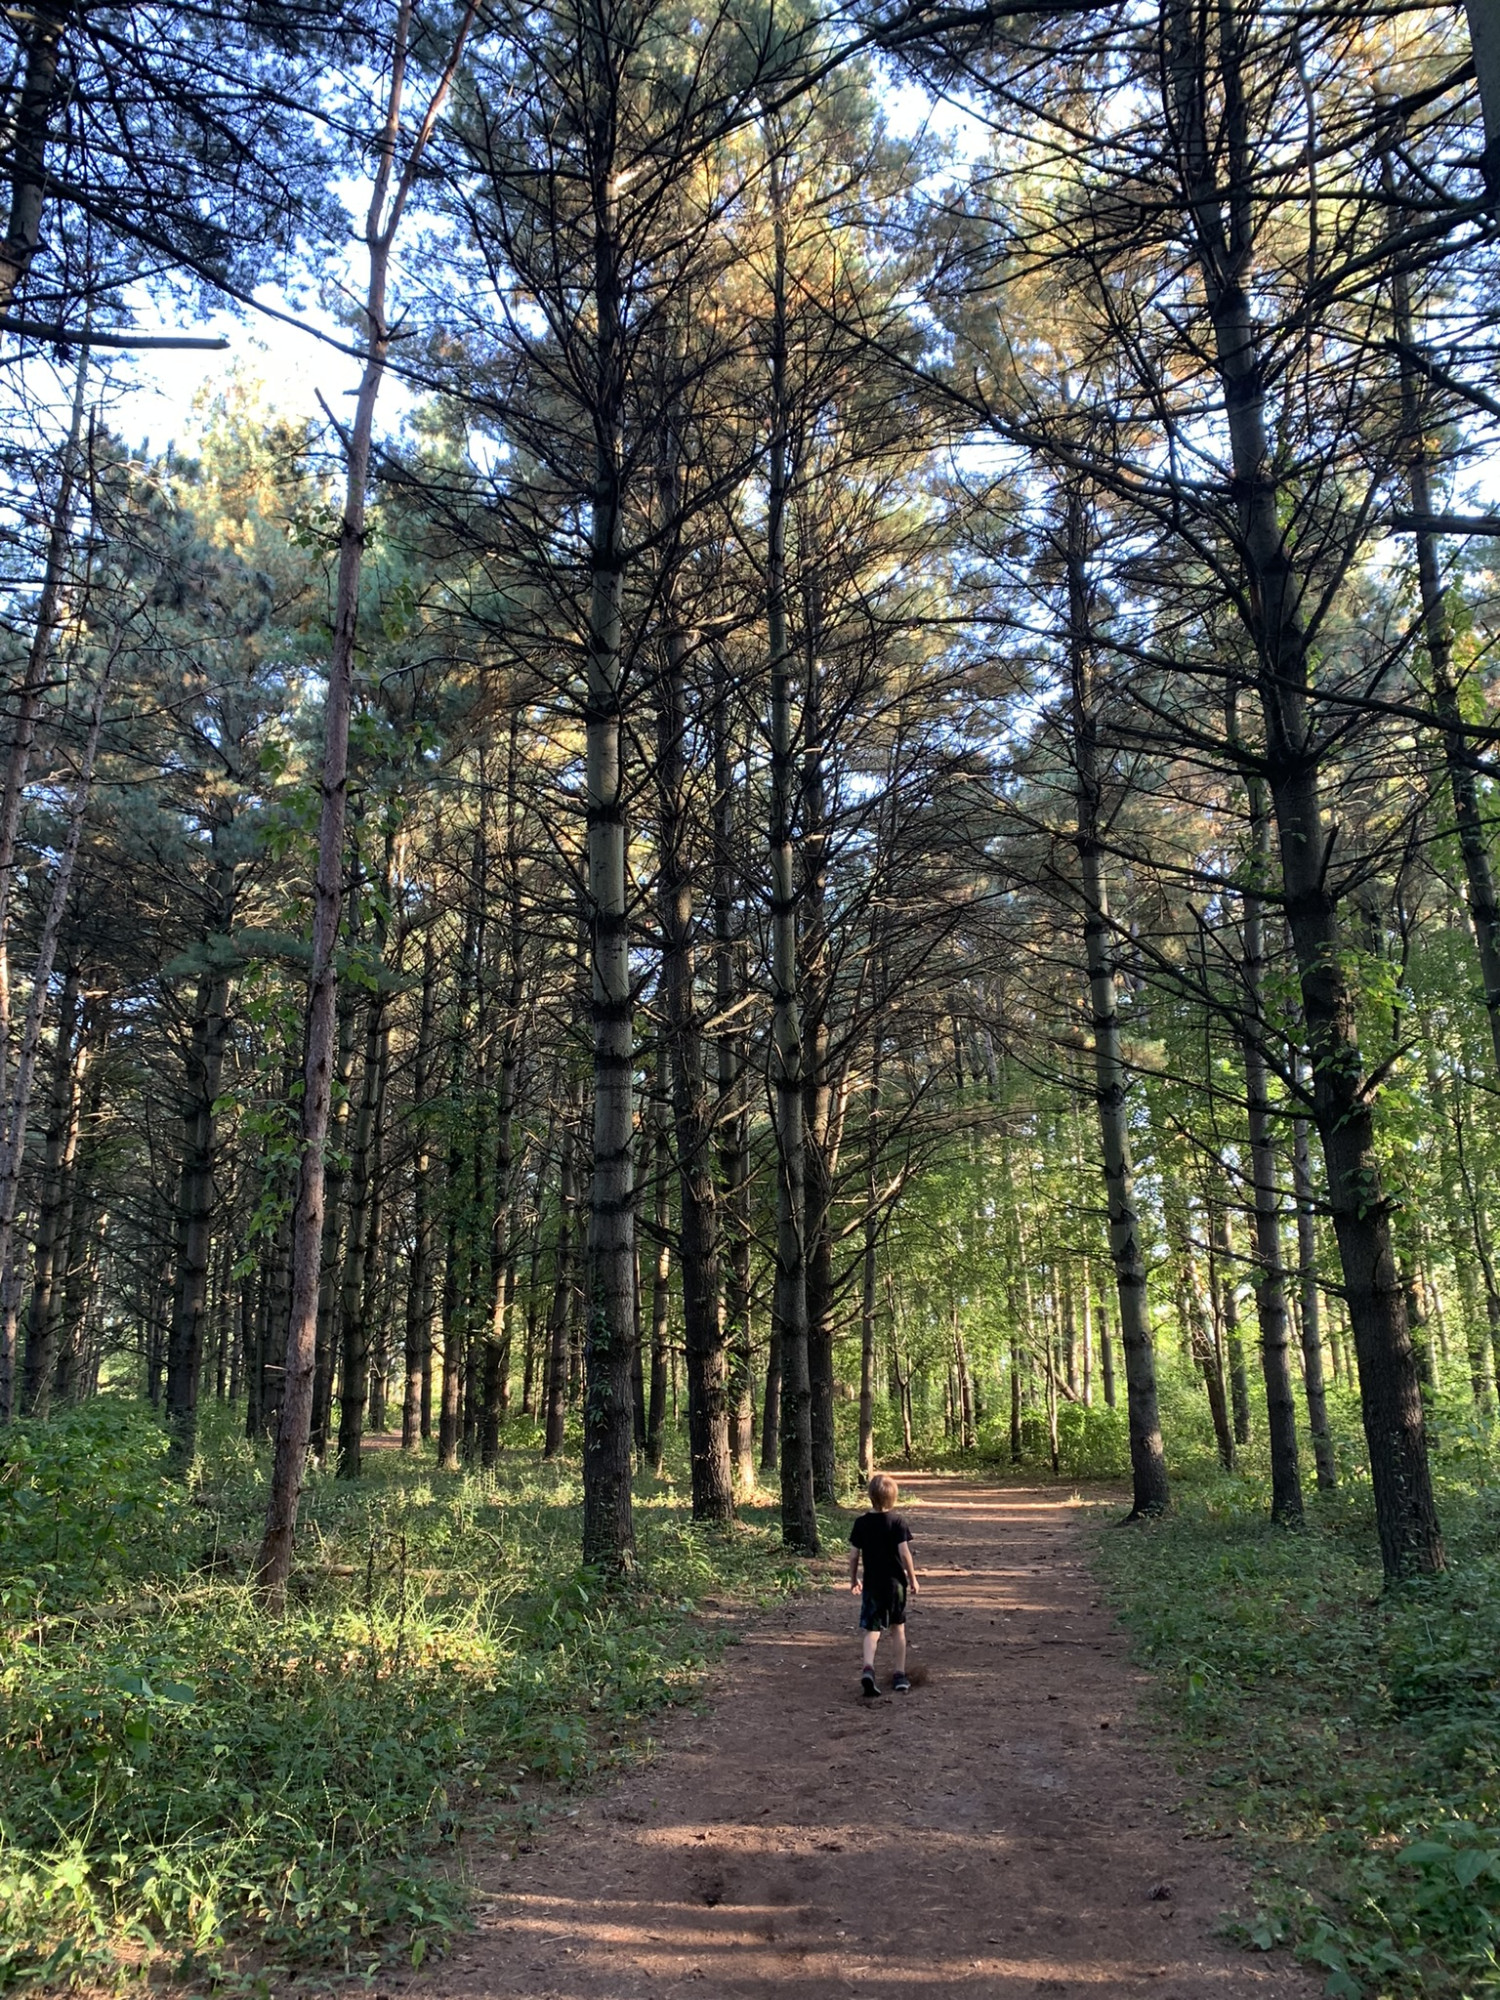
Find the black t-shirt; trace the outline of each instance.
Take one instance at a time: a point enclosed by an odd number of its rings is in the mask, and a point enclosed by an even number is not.
[[[908,1527],[900,1513],[871,1511],[858,1517],[851,1526],[850,1542],[862,1554],[864,1588],[879,1592],[904,1574],[899,1554],[900,1546],[912,1541]]]

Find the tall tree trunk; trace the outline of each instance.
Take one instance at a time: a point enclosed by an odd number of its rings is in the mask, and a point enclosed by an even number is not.
[[[434,1224],[431,1203],[431,1160],[427,1113],[433,1073],[436,1006],[436,957],[430,928],[424,940],[421,998],[413,1074],[411,1117],[416,1135],[412,1172],[412,1253],[405,1298],[404,1339],[405,1384],[402,1408],[402,1451],[415,1452],[422,1438],[422,1394],[424,1375],[430,1367],[432,1336],[432,1267]]]
[[[463,1097],[473,1026],[470,1018],[478,941],[478,919],[471,906],[465,914],[449,1050],[449,1132],[444,1181],[445,1245],[440,1317],[442,1369],[438,1431],[438,1465],[450,1473],[459,1469],[463,1424],[462,1398],[466,1341],[465,1301],[468,1295],[468,1262],[472,1248],[471,1177],[468,1172],[470,1131],[454,1114]]]
[[[685,637],[674,602],[673,579],[668,578],[661,590],[666,628],[657,693],[656,787],[659,830],[659,908],[661,925],[665,1053],[669,1066],[679,1192],[679,1237],[688,1392],[690,1467],[693,1519],[723,1522],[733,1518],[734,1498],[729,1443],[725,1343],[721,1309],[717,1206],[712,1171],[714,1108],[709,1102],[696,994],[695,924],[687,823]],[[662,513],[668,523],[680,513],[676,468],[668,445],[657,470]]]
[[[1442,741],[1456,831],[1465,873],[1473,937],[1478,958],[1496,1076],[1500,1078],[1500,901],[1478,789],[1479,754],[1464,724],[1453,657],[1452,632],[1442,585],[1437,536],[1421,526],[1415,534],[1422,636],[1431,676],[1433,704],[1443,730]],[[1412,514],[1419,520],[1432,517],[1433,505],[1421,382],[1411,358],[1415,351],[1407,271],[1398,254],[1392,265],[1393,333],[1398,348],[1408,485]],[[1388,148],[1381,160],[1386,192],[1395,195],[1394,176]],[[1496,57],[1500,61],[1500,27],[1492,27]]]
[[[52,673],[53,652],[66,607],[67,566],[72,537],[74,499],[80,481],[89,351],[82,347],[78,356],[68,432],[58,470],[58,485],[51,512],[41,588],[23,678],[14,695],[15,712],[0,801],[0,1100],[7,1087],[10,1056],[9,914],[16,851],[30,761],[42,705]]]
[[[866,1482],[874,1472],[873,1432],[876,1343],[878,1256],[880,1221],[879,1196],[881,1084],[881,1035],[877,1022],[867,1097],[866,1202],[862,1263],[861,1307],[861,1357],[859,1423],[859,1475]]]
[[[224,957],[234,919],[235,869],[221,850],[231,829],[216,822],[212,830],[213,847],[221,849],[214,865],[210,921],[199,944],[204,956],[186,1056],[185,1090],[182,1109],[182,1151],[178,1185],[174,1295],[167,1359],[166,1412],[172,1438],[172,1463],[179,1474],[187,1471],[196,1450],[197,1409],[213,1217],[216,1138],[214,1107],[217,1101],[229,1028],[230,973]]]
[[[291,1293],[281,1409],[263,1536],[254,1567],[256,1589],[269,1605],[280,1608],[291,1568],[299,1503],[311,1430],[326,1149],[332,1092],[338,987],[336,954],[341,898],[349,739],[369,469],[375,409],[389,351],[386,291],[391,249],[415,175],[466,40],[474,7],[464,14],[442,77],[394,188],[412,0],[399,0],[385,123],[377,145],[374,185],[365,223],[368,282],[362,318],[366,357],[347,446],[346,480],[326,703],[304,1075],[299,1137],[300,1169],[293,1224]]]
[[[1332,842],[1319,795],[1318,766],[1309,714],[1310,670],[1302,606],[1304,587],[1282,523],[1282,491],[1266,432],[1266,370],[1246,284],[1255,256],[1251,202],[1252,150],[1241,65],[1241,27],[1231,6],[1213,17],[1218,49],[1209,56],[1207,19],[1184,0],[1170,0],[1163,13],[1168,112],[1193,230],[1193,248],[1213,328],[1216,366],[1229,432],[1245,588],[1238,598],[1254,646],[1265,740],[1264,768],[1277,826],[1287,922],[1293,939],[1313,1075],[1313,1116],[1319,1130],[1356,1354],[1382,1561],[1388,1577],[1443,1570],[1445,1559],[1432,1489],[1419,1381],[1392,1242],[1390,1214],[1376,1143],[1369,1080],[1359,1042],[1357,1002],[1328,873]],[[1222,130],[1209,135],[1209,104],[1222,107]]]
[[[72,6],[43,0],[30,7],[20,23],[20,38],[25,51],[24,73],[8,136],[10,196],[6,232],[0,244],[0,313],[10,310],[42,240],[42,221],[51,177],[47,159],[50,126],[55,113],[63,36],[74,15]]]
[[[576,1156],[578,1107],[574,1106],[563,1125],[557,1234],[554,1255],[554,1291],[548,1325],[549,1353],[545,1389],[544,1459],[556,1457],[563,1450],[567,1412],[568,1335],[573,1284],[572,1259],[572,1225],[577,1201]]]
[[[797,910],[792,816],[796,781],[792,711],[794,672],[787,628],[785,537],[789,485],[786,370],[787,349],[786,244],[779,160],[773,158],[773,282],[771,352],[772,425],[767,502],[767,611],[771,682],[771,786],[769,838],[772,1008],[771,1071],[778,1163],[773,1324],[778,1337],[782,1530],[784,1545],[813,1555],[819,1551],[819,1533],[815,1506],[805,1231],[805,1162],[801,1028],[798,997]]]
[[[387,1071],[385,926],[394,860],[394,835],[388,832],[382,885],[377,899],[372,953],[377,983],[367,1002],[360,1099],[353,1127],[350,1155],[350,1197],[341,1285],[340,1326],[342,1354],[337,1476],[346,1480],[359,1478],[362,1468],[362,1440],[367,1415],[372,1334],[368,1274],[377,1252],[375,1198]]]
[[[525,988],[523,958],[524,947],[518,790],[520,710],[513,705],[508,727],[502,867],[508,922],[507,945],[510,981],[501,1044],[494,1173],[490,1271],[491,1312],[485,1366],[481,1463],[488,1468],[498,1463],[501,1431],[509,1408],[513,1311],[516,1277],[519,1200],[515,1182],[515,1107],[518,1069],[521,1055],[521,1019]]]
[[[667,1106],[658,1099],[653,1120],[652,1185],[654,1197],[654,1248],[650,1322],[650,1373],[646,1436],[646,1462],[653,1473],[660,1475],[663,1466],[667,1392],[670,1285],[670,1149]]]
[[[31,973],[31,986],[0,1148],[0,1423],[9,1423],[13,1413],[20,1272],[15,1250],[15,1225],[33,1085],[54,962],[68,902],[98,752],[107,695],[116,661],[112,652],[101,660],[93,687],[84,748],[75,774],[62,847],[53,869],[50,892]]]
[[[798,948],[804,1143],[804,1238],[814,1491],[816,1500],[832,1505],[837,1496],[833,1331],[834,1285],[830,1214],[833,1194],[831,1148],[833,1092],[830,1078],[826,917],[827,849],[828,836],[823,734],[821,590],[815,574],[805,589],[805,663],[801,737]],[[804,564],[817,562],[814,522],[805,517],[800,523]]]
[[[1267,1411],[1272,1481],[1271,1518],[1292,1525],[1304,1518],[1295,1416],[1295,1400],[1288,1354],[1288,1329],[1276,1151],[1272,1123],[1266,1051],[1264,909],[1260,890],[1271,870],[1271,829],[1261,780],[1253,775],[1248,782],[1251,829],[1250,884],[1243,894],[1243,999],[1240,1034],[1254,1193],[1255,1293]]]
[[[626,360],[625,310],[614,137],[613,55],[600,29],[595,95],[594,212],[592,403],[594,454],[590,507],[585,733],[588,922],[590,939],[594,1105],[587,1247],[582,1550],[585,1562],[616,1570],[633,1565],[631,1357],[634,1331],[633,1056],[623,715],[624,425]]]
[[[353,1070],[358,1009],[356,993],[345,990],[336,1001],[337,1035],[333,1097],[329,1121],[328,1156],[324,1174],[324,1217],[320,1249],[312,1402],[309,1443],[312,1456],[320,1465],[325,1461],[332,1420],[333,1391],[340,1345],[341,1289],[339,1247],[344,1221],[343,1191],[347,1175],[347,1135],[351,1112],[349,1087]],[[351,884],[351,903],[357,886],[357,877]]]
[[[1111,1256],[1115,1273],[1125,1365],[1132,1481],[1132,1519],[1161,1513],[1169,1506],[1170,1493],[1160,1428],[1153,1339],[1146,1300],[1146,1269],[1128,1134],[1128,1078],[1121,1048],[1107,889],[1099,827],[1101,791],[1097,743],[1098,730],[1089,629],[1084,508],[1080,496],[1071,492],[1068,499],[1069,643],[1077,797],[1077,833],[1086,967],[1089,981],[1094,1045],[1095,1094],[1100,1128]]]
[[[1239,1320],[1238,1291],[1231,1213],[1226,1198],[1214,1204],[1212,1274],[1216,1337],[1221,1341],[1227,1363],[1234,1436],[1237,1448],[1249,1444],[1252,1435],[1248,1374]]]
[[[67,1167],[77,1142],[82,1069],[87,1059],[87,1045],[78,1032],[82,975],[78,966],[67,969],[59,1003],[49,1109],[33,1248],[33,1281],[28,1313],[22,1408],[32,1418],[46,1417],[53,1388],[56,1326],[53,1298],[57,1246],[64,1227],[62,1210]]]
[[[1321,1490],[1334,1490],[1339,1482],[1328,1416],[1324,1375],[1316,1233],[1316,1203],[1311,1164],[1309,1121],[1299,1116],[1293,1120],[1292,1165],[1298,1248],[1298,1316],[1303,1365],[1304,1393],[1314,1451],[1316,1483]]]
[[[64,1406],[78,1401],[84,1392],[85,1370],[84,1344],[88,1313],[95,1292],[102,1234],[107,1224],[108,1214],[98,1194],[96,1164],[99,1151],[106,1070],[105,1058],[110,1026],[110,1007],[107,997],[100,1002],[91,1027],[85,1014],[85,1031],[91,1052],[87,1089],[79,1120],[79,1141],[68,1177],[69,1191],[65,1206],[68,1220],[63,1259],[61,1329],[55,1365],[54,1398]]]
[[[724,1297],[724,1334],[728,1363],[728,1394],[732,1455],[738,1492],[745,1497],[756,1490],[750,1267],[751,1251],[749,1109],[745,1094],[748,1064],[744,1029],[740,1024],[720,1028],[716,1049],[718,1097],[719,1166],[725,1241],[721,1267]],[[740,883],[736,860],[735,778],[728,710],[728,675],[724,662],[716,656],[713,691],[713,883],[715,1006],[719,1020],[726,1023],[746,992],[743,942],[735,936],[735,912]]]

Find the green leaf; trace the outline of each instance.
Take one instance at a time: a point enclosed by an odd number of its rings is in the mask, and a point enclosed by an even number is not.
[[[1410,1865],[1420,1867],[1430,1867],[1449,1862],[1453,1857],[1454,1851],[1447,1843],[1430,1839],[1416,1842],[1401,1851],[1398,1859]]]

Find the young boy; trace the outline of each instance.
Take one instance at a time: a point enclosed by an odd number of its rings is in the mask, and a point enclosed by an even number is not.
[[[893,1692],[906,1693],[911,1687],[905,1671],[906,1646],[905,1621],[907,1594],[919,1588],[911,1552],[911,1536],[904,1519],[893,1511],[898,1492],[896,1479],[880,1472],[870,1479],[867,1490],[872,1510],[858,1517],[851,1526],[850,1592],[862,1595],[859,1626],[863,1636],[862,1693],[867,1700],[881,1694],[875,1675],[875,1658],[881,1632],[889,1630],[893,1638]],[[863,1559],[863,1586],[859,1578]]]

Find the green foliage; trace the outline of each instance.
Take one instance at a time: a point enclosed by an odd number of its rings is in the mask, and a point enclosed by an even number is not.
[[[1363,1482],[1316,1500],[1303,1533],[1271,1528],[1258,1482],[1217,1478],[1180,1484],[1175,1518],[1101,1535],[1099,1556],[1141,1654],[1158,1668],[1162,1718],[1183,1747],[1211,1826],[1247,1829],[1259,1867],[1259,1911],[1240,1933],[1254,1947],[1286,1942],[1325,1973],[1333,2000],[1473,2000],[1500,1994],[1500,1503],[1494,1480],[1500,1442],[1457,1398],[1435,1412],[1440,1499],[1453,1565],[1448,1575],[1382,1591]]]
[[[101,1976],[125,1958],[171,1953],[201,1965],[247,1949],[271,1964],[362,1969],[397,1951],[417,1961],[464,1920],[465,1887],[455,1842],[476,1824],[515,1837],[557,1788],[576,1785],[640,1745],[646,1717],[694,1689],[707,1645],[690,1613],[705,1587],[763,1593],[792,1585],[766,1525],[704,1538],[665,1487],[640,1495],[642,1582],[625,1592],[577,1568],[575,1478],[518,1455],[497,1478],[437,1479],[430,1464],[378,1453],[362,1482],[312,1481],[289,1613],[268,1620],[243,1583],[263,1494],[261,1469],[243,1445],[223,1440],[190,1503],[170,1504],[158,1475],[161,1437],[137,1409],[105,1400],[77,1419],[19,1430],[5,1488],[7,1564],[25,1550],[8,1583],[9,1626],[0,1676],[0,1984]]]
[[[0,1435],[0,1617],[13,1620],[68,1605],[146,1569],[168,1549],[180,1513],[180,1492],[164,1479],[168,1442],[151,1413],[122,1398],[105,1396],[44,1425],[17,1422]]]

